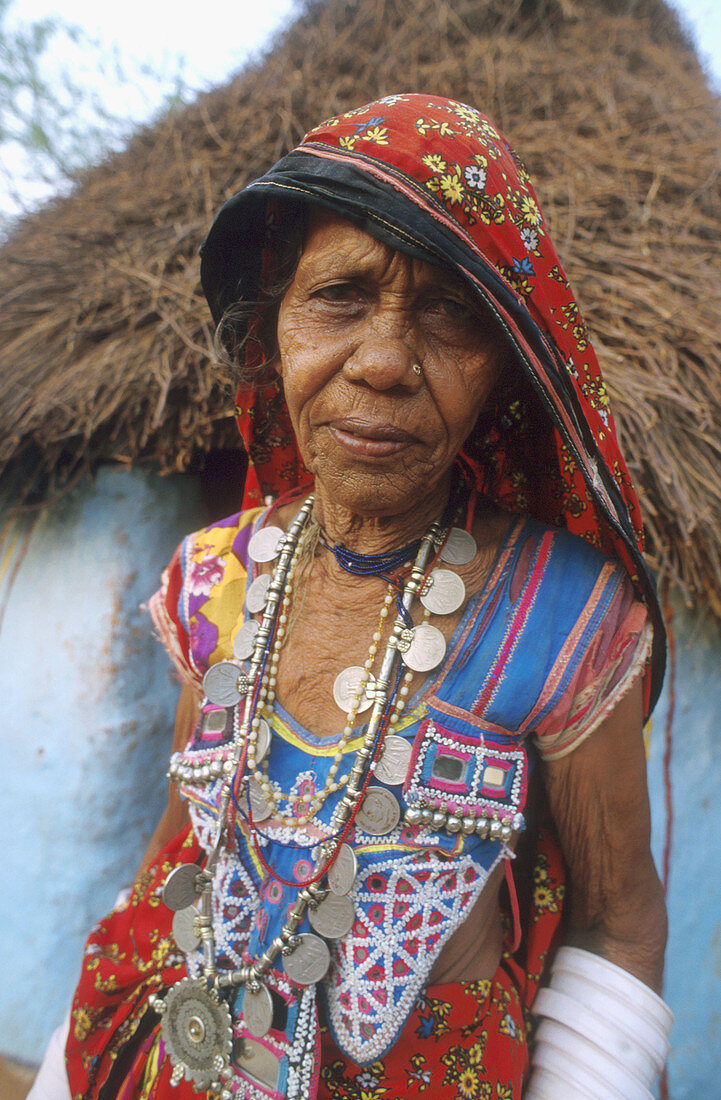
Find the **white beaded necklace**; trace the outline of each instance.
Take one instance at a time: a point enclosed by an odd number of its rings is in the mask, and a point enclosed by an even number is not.
[[[337,744],[331,765],[323,789],[312,796],[304,795],[294,799],[295,803],[305,804],[304,812],[298,814],[292,810],[282,811],[279,805],[279,797],[290,801],[291,795],[279,795],[269,780],[267,759],[260,762],[256,760],[257,741],[261,718],[257,711],[251,722],[247,766],[250,774],[257,782],[269,809],[269,816],[301,826],[307,824],[319,811],[329,796],[345,786],[350,778],[347,773],[336,779],[346,748],[354,733],[356,721],[362,702],[367,705],[366,693],[372,680],[372,674],[382,636],[382,629],[396,594],[396,587],[390,582],[380,610],[378,627],[373,634],[350,706],[347,710],[347,719]],[[258,697],[258,711],[263,708],[262,719],[272,724],[277,676],[281,648],[285,640],[293,591],[293,582],[298,562],[303,551],[304,536],[309,532],[307,527],[298,542],[288,570],[278,624],[270,654],[269,668],[264,672]],[[405,672],[403,676],[388,723],[390,728],[395,728],[400,719],[413,677],[413,672]],[[423,616],[424,622],[430,617],[430,611],[424,608]]]
[[[375,684],[373,709],[362,744],[350,772],[333,787],[346,789],[332,817],[336,835],[320,845],[311,879],[300,890],[281,931],[256,961],[224,973],[217,973],[212,914],[212,883],[222,848],[229,838],[229,810],[236,786],[253,778],[243,774],[250,763],[251,744],[258,739],[259,721],[254,725],[258,703],[273,704],[276,662],[271,661],[266,685],[262,683],[274,633],[285,636],[288,604],[283,603],[286,622],[280,622],[281,594],[289,601],[292,593],[290,574],[299,557],[299,540],[312,511],[313,495],[304,502],[283,540],[274,573],[268,586],[263,617],[257,632],[247,674],[232,662],[223,662],[211,667],[231,689],[227,698],[244,697],[243,718],[235,727],[232,755],[223,763],[216,832],[205,867],[199,870],[195,864],[183,864],[170,874],[164,889],[164,901],[177,912],[199,902],[197,921],[203,952],[202,978],[184,979],[172,987],[165,1000],[153,994],[148,1003],[162,1016],[162,1034],[174,1068],[171,1082],[176,1085],[184,1075],[200,1088],[218,1090],[221,1100],[232,1100],[233,1092],[222,1083],[232,1077],[232,1020],[220,991],[244,986],[243,1015],[253,1034],[264,1035],[271,1026],[273,1006],[264,978],[281,954],[289,969],[291,956],[306,949],[295,979],[299,984],[312,984],[321,979],[328,965],[317,948],[321,945],[329,962],[328,950],[320,936],[296,934],[308,906],[323,900],[327,891],[318,883],[336,858],[379,761],[385,729],[397,724],[412,674],[406,673],[393,713],[389,713],[399,652],[407,651],[410,644],[406,622],[412,601],[420,593],[431,557],[445,538],[440,523],[434,522],[424,536],[401,598],[401,608],[391,631]],[[374,635],[368,660],[375,660],[379,640]],[[352,711],[346,725],[352,729]],[[317,812],[311,803],[309,813]]]

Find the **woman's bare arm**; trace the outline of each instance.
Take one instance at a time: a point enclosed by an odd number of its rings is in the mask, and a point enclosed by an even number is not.
[[[601,725],[575,751],[557,761],[548,762],[543,770],[546,788],[569,872],[569,925],[565,942],[595,952],[631,973],[660,993],[667,931],[666,911],[663,890],[650,852],[650,817],[642,727],[642,703],[640,681]]]
[[[138,874],[145,870],[165,844],[185,826],[189,821],[186,803],[179,797],[176,784],[172,782],[169,787],[168,804],[150,841],[139,868]],[[182,687],[176,714],[172,752],[184,749],[197,722],[199,713],[199,704],[197,696],[189,686]]]

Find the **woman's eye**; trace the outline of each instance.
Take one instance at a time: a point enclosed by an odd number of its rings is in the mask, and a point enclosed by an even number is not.
[[[468,303],[460,299],[449,297],[445,297],[436,299],[430,303],[432,309],[452,320],[463,321],[469,321],[473,319],[474,315],[472,308]]]
[[[318,289],[315,293],[315,297],[324,301],[337,303],[354,302],[359,300],[361,296],[359,289],[353,283],[343,282],[339,282],[326,285]]]

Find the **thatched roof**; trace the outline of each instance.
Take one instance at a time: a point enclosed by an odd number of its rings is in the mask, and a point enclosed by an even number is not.
[[[652,560],[695,601],[710,603],[721,616],[721,441],[721,111],[692,50],[663,0],[329,0],[308,3],[268,54],[228,84],[137,136],[125,151],[82,177],[74,194],[31,217],[0,252],[0,358],[5,394],[1,415],[0,470],[4,485],[30,496],[53,495],[99,461],[153,464],[161,471],[186,469],[210,448],[235,444],[227,382],[209,360],[212,335],[198,283],[197,249],[220,202],[296,143],[307,127],[332,114],[391,91],[425,90],[461,98],[488,112],[518,147],[532,171],[556,242],[585,311],[613,397],[625,452],[643,498]]]

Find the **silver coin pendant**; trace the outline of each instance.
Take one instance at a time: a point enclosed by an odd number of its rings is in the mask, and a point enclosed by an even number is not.
[[[271,993],[264,985],[259,990],[252,992],[247,988],[245,988],[242,1005],[242,1018],[250,1034],[257,1038],[263,1038],[271,1028],[273,1019],[273,1003]]]
[[[375,678],[360,666],[348,666],[339,673],[334,682],[333,689],[334,700],[340,709],[346,713],[350,713],[363,680],[367,676],[366,686],[357,707],[357,713],[361,713],[372,705],[375,685]]]
[[[248,555],[254,562],[268,562],[277,557],[280,552],[285,536],[284,530],[276,526],[263,527],[251,537],[248,544]]]
[[[242,661],[251,657],[255,647],[256,638],[260,628],[259,624],[255,620],[250,620],[242,625],[236,634],[233,643],[233,652],[236,659]]]
[[[288,955],[283,957],[284,968],[291,980],[300,985],[311,985],[321,980],[326,974],[330,964],[330,953],[327,945],[323,939],[316,935],[309,933],[304,933],[299,936],[299,945]]]
[[[197,928],[198,911],[194,904],[175,912],[172,923],[172,932],[177,945],[183,953],[189,953],[197,949],[201,941]]]
[[[412,753],[412,744],[404,738],[396,735],[391,735],[386,738],[383,750],[377,765],[375,774],[377,779],[388,785],[398,785],[405,781],[410,765]]]
[[[271,574],[261,574],[252,583],[249,587],[246,594],[246,606],[249,613],[254,614],[261,612],[265,606],[268,590],[271,580]]]
[[[315,909],[309,908],[308,913],[309,921],[315,932],[327,939],[339,939],[345,936],[351,929],[355,920],[355,908],[353,903],[347,895],[337,895],[330,892],[318,905]]]
[[[261,762],[266,756],[269,750],[271,742],[271,730],[269,724],[265,719],[260,719],[256,733],[255,748],[255,759],[256,763]]]
[[[343,843],[335,859],[329,868],[327,874],[328,885],[332,893],[340,896],[347,895],[353,887],[357,874],[357,859],[354,851],[350,845]]]
[[[176,911],[186,909],[195,901],[201,892],[198,888],[197,881],[200,870],[195,863],[180,865],[170,872],[164,884],[162,894],[165,905],[170,909]]]
[[[472,561],[477,552],[477,545],[473,536],[466,530],[453,526],[440,553],[441,560],[453,565],[463,565]]]
[[[441,631],[427,623],[422,623],[413,629],[413,638],[409,647],[402,656],[403,661],[412,671],[426,672],[436,668],[443,660],[446,650],[446,641]]]
[[[236,705],[242,697],[241,686],[242,671],[237,664],[231,661],[221,661],[210,666],[203,678],[203,689],[209,702],[226,708]]]
[[[426,592],[420,596],[421,603],[430,611],[435,614],[443,615],[452,613],[461,607],[466,597],[465,585],[461,577],[451,570],[436,569],[431,572],[429,579],[430,586]]]
[[[356,817],[356,824],[359,829],[366,833],[373,835],[386,835],[395,829],[400,821],[401,813],[399,802],[392,793],[384,788],[371,786],[367,791]]]
[[[248,781],[247,788],[247,795],[249,800],[253,821],[258,822],[265,820],[271,815],[272,810],[259,784],[252,776]]]

